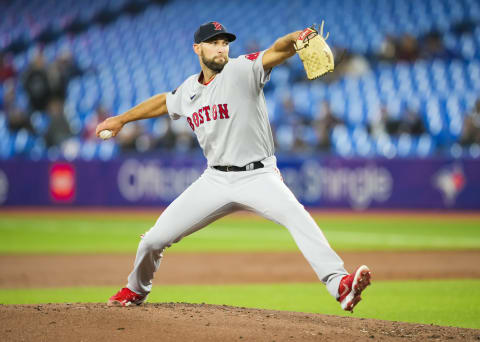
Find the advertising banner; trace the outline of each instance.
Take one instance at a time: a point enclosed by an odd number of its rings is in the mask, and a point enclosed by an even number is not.
[[[480,160],[420,159],[343,159],[333,158],[279,159],[278,165],[285,182],[304,205],[321,208],[337,208],[361,210],[372,209],[455,209],[480,210]],[[170,158],[128,158],[108,162],[96,161],[62,162],[14,160],[0,162],[0,206],[117,206],[136,207],[140,206],[165,207],[196,179],[200,176],[206,166],[204,159]]]

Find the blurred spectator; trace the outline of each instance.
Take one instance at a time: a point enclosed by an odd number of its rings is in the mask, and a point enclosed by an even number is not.
[[[317,148],[321,150],[329,150],[331,146],[330,135],[332,131],[335,126],[344,124],[342,120],[338,118],[334,115],[328,102],[324,100],[321,104],[319,109],[315,115],[314,119],[312,123],[315,133],[317,140]]]
[[[409,34],[405,34],[398,38],[391,35],[386,35],[379,52],[377,58],[384,61],[393,62],[398,61],[413,62],[420,57],[420,50],[419,45],[417,39],[413,36]]]
[[[397,56],[397,41],[395,37],[387,34],[385,37],[384,41],[382,43],[378,57],[381,60],[387,61],[391,62],[396,60]]]
[[[367,60],[364,56],[357,54],[352,54],[347,51],[344,62],[339,64],[339,67],[343,70],[343,74],[349,77],[359,77],[363,75],[370,70],[370,66]]]
[[[135,142],[135,145],[136,151],[142,153],[150,151],[153,148],[154,140],[152,136],[149,133],[142,130],[142,132],[137,138]]]
[[[480,144],[480,98],[476,102],[474,107],[471,113],[465,118],[463,128],[461,133],[460,142],[461,145],[466,146],[474,144]]]
[[[418,112],[410,108],[403,114],[403,116],[399,122],[398,133],[400,134],[405,133],[416,136],[419,136],[427,132],[424,124]]]
[[[330,83],[336,81],[342,77],[346,76],[349,77],[358,77],[364,74],[370,70],[370,66],[368,60],[363,56],[358,54],[354,54],[347,50],[339,47],[334,47],[332,51],[334,55],[335,59],[335,68],[333,71],[322,76],[321,80],[325,82]]]
[[[395,56],[397,60],[409,62],[413,62],[418,59],[420,55],[420,51],[419,46],[417,39],[413,36],[409,34],[404,34],[400,39],[399,43],[397,47]]]
[[[427,59],[433,59],[437,58],[444,59],[451,59],[457,57],[456,53],[445,47],[442,36],[438,31],[433,31],[424,36],[424,43],[422,46],[421,57]]]
[[[47,71],[49,91],[49,97],[48,101],[57,100],[63,102],[65,101],[67,94],[68,80],[61,67],[59,59],[57,59],[47,67]]]
[[[50,99],[50,91],[48,74],[43,53],[44,52],[38,51],[29,67],[23,76],[24,89],[25,89],[28,95],[32,112],[34,110],[45,111]]]
[[[65,116],[63,102],[59,100],[52,100],[49,104],[47,109],[50,119],[50,123],[44,138],[46,143],[47,147],[58,146],[72,136],[72,132],[68,122]]]
[[[303,153],[307,152],[311,150],[313,146],[311,146],[307,140],[307,135],[308,129],[305,125],[299,124],[297,124],[292,127],[293,131],[293,144],[290,152],[297,153]]]
[[[63,51],[48,68],[48,77],[50,92],[51,99],[57,99],[63,101],[65,101],[67,94],[68,84],[73,78],[82,74],[82,70],[79,68],[70,51]]]
[[[56,61],[60,72],[67,81],[68,82],[77,76],[81,76],[84,72],[80,67],[74,57],[70,50],[64,50],[59,56]]]
[[[338,59],[336,61],[337,65],[335,67],[342,76],[354,77],[358,77],[366,73],[370,68],[369,64],[367,60],[364,56],[358,54],[354,54],[347,50],[337,51],[335,55]]]
[[[440,32],[433,30],[425,35],[422,39],[422,44],[420,45],[417,39],[413,35],[406,34],[398,38],[391,35],[386,35],[384,42],[383,42],[379,53],[376,57],[381,60],[392,62],[398,61],[413,62],[420,58],[429,59],[433,59],[437,58],[444,59],[451,59],[459,57],[457,53],[444,46],[443,37]]]
[[[4,83],[7,80],[16,76],[16,71],[10,59],[5,53],[1,52],[0,53],[0,83]]]
[[[50,101],[59,101],[63,103],[66,99],[68,86],[69,81],[74,77],[82,74],[82,70],[77,65],[72,55],[69,51],[65,51],[59,56],[49,65],[46,64],[43,52],[39,50],[24,75],[24,87],[28,94],[32,111],[44,111],[49,105]]]
[[[18,131],[22,129],[26,129],[32,133],[35,133],[29,117],[25,110],[20,107],[16,101],[16,91],[15,82],[10,78],[4,85],[4,90],[3,103],[2,108],[6,116],[8,126],[10,130],[14,131]]]
[[[385,134],[390,135],[396,135],[399,133],[400,121],[391,118],[387,109],[385,106],[382,106],[378,114],[368,126],[368,131],[373,137],[377,138]]]
[[[98,139],[96,135],[96,126],[101,122],[108,118],[110,116],[111,116],[109,111],[104,107],[100,105],[96,108],[95,113],[94,113],[90,116],[87,122],[86,122],[83,134],[83,139],[88,140]]]
[[[129,152],[135,152],[137,149],[137,139],[142,135],[143,131],[142,127],[139,122],[132,122],[126,125],[125,125],[116,137],[117,142],[121,148],[122,152],[128,153]]]

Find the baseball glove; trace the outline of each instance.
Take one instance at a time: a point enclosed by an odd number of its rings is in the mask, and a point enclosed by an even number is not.
[[[310,79],[314,79],[328,72],[333,71],[334,67],[334,58],[331,50],[326,41],[329,35],[329,33],[323,38],[323,30],[324,22],[322,22],[319,33],[314,24],[302,32],[294,44],[296,51],[302,61],[308,77]]]

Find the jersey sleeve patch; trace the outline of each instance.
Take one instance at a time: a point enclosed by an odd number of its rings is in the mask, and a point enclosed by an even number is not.
[[[254,53],[250,53],[252,54],[245,55],[245,59],[246,58],[252,61],[255,61],[258,57],[260,53],[261,52],[256,52]]]

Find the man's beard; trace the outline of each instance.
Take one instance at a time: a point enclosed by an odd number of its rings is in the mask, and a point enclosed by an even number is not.
[[[202,52],[201,55],[202,60],[203,64],[211,70],[217,73],[220,73],[223,69],[226,64],[227,64],[228,60],[228,56],[225,56],[225,62],[223,63],[219,63],[214,61],[215,57],[214,57],[210,60],[207,59]]]

